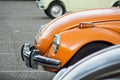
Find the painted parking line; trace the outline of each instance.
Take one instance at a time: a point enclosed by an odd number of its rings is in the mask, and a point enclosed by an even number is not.
[[[9,55],[14,54],[21,54],[19,53],[0,53],[1,54]]]
[[[32,72],[36,73],[34,72],[40,73],[47,72],[48,74],[48,71],[38,71],[40,70],[36,71],[28,71],[24,70],[22,71],[0,71],[0,73],[9,73],[7,72],[14,73],[23,73],[21,72],[26,73],[34,73]]]
[[[21,43],[23,41],[0,41],[0,43]]]

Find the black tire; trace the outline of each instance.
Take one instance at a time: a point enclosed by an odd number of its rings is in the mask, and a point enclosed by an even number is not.
[[[45,12],[49,17],[53,19],[62,15],[65,13],[65,9],[63,5],[58,2],[52,2],[49,6]],[[54,7],[57,7],[61,10],[58,10],[58,12],[53,12],[52,14],[52,11]],[[52,15],[55,13],[57,14],[56,15]],[[61,13],[59,15],[57,13]]]
[[[101,42],[94,42],[96,43],[91,43],[81,48],[71,59],[65,66],[66,67],[67,67],[72,65],[83,58],[97,51],[110,46],[113,44],[99,43]]]
[[[116,2],[115,2],[113,6],[114,7],[120,7],[120,1]]]
[[[118,6],[120,7],[120,0],[117,5]]]
[[[21,57],[24,62],[23,52],[23,49],[24,45],[22,45],[21,50]]]
[[[43,11],[45,12],[44,13],[48,16],[49,16],[47,9]]]

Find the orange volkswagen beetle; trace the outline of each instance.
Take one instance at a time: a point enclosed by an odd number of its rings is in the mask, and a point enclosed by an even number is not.
[[[77,12],[66,14],[60,17],[55,19],[49,23],[40,27],[39,33],[37,35],[35,39],[35,45],[31,46],[30,45],[29,43],[25,43],[22,47],[21,54],[22,58],[25,62],[28,67],[34,68],[38,68],[38,65],[42,65],[46,71],[47,70],[50,71],[55,72],[64,67],[67,67],[75,63],[79,60],[101,49],[111,46],[111,45],[120,44],[120,8],[111,8],[109,9],[103,9],[89,10]]]

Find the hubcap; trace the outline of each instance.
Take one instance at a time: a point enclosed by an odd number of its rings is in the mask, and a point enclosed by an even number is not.
[[[59,5],[54,5],[51,9],[51,11],[50,12],[53,17],[58,17],[62,15],[63,14],[63,10],[61,6]]]

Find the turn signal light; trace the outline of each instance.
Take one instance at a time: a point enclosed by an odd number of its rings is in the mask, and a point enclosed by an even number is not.
[[[89,22],[81,22],[79,26],[79,28],[88,28],[95,27],[95,25],[93,23]]]

